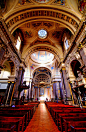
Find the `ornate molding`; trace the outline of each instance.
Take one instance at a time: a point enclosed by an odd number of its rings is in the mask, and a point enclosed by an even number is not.
[[[10,34],[10,32],[9,34],[6,26],[3,20],[1,20],[0,23],[0,32],[1,38],[5,44],[7,48],[8,47],[11,51],[12,52],[16,54],[18,59],[21,61],[20,55],[19,55],[15,46],[14,47],[15,42]]]
[[[13,13],[14,16],[10,15],[8,19],[7,17],[5,21],[8,28],[12,33],[14,29],[18,27],[19,24],[23,24],[24,22],[29,21],[35,18],[36,17],[38,18],[36,19],[41,19],[41,17],[44,17],[46,19],[48,18],[53,19],[57,21],[57,20],[61,23],[70,28],[73,33],[76,31],[79,25],[80,21],[79,19],[74,17],[74,14],[70,15],[68,15],[68,12],[63,11],[65,12],[55,9],[53,11],[51,7],[51,9],[47,7],[48,8],[42,9],[42,8],[41,6],[39,10],[36,6],[35,9],[28,9],[22,10],[22,11],[17,13],[16,11],[14,15]],[[12,18],[10,17],[12,16],[12,17]],[[28,10],[30,11],[27,11]]]
[[[28,52],[27,53],[24,58],[26,59],[24,60],[26,60],[28,56],[29,56],[33,53],[37,51],[41,51],[39,50],[44,51],[48,51],[54,54],[56,57],[59,63],[60,63],[60,57],[57,50],[55,51],[56,50],[52,47],[50,47],[43,45],[45,46],[37,46],[30,48]]]
[[[77,30],[76,33],[71,41],[71,45],[69,49],[68,50],[68,51],[65,56],[63,62],[65,62],[69,55],[73,50],[77,48],[78,43],[77,43],[79,38],[81,37],[83,31],[83,33],[82,42],[85,38],[85,31],[86,33],[85,29],[85,25],[86,23],[82,21],[81,21],[80,25]]]

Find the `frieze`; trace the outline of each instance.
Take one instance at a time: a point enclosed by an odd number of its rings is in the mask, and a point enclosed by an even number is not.
[[[70,24],[72,25],[70,26],[74,26],[75,30],[78,28],[79,24],[80,23],[78,23],[72,18],[62,13],[60,13],[56,11],[57,12],[53,11],[49,11],[48,9],[48,12],[45,8],[45,10],[41,10],[41,8],[39,12],[39,10],[37,11],[36,11],[32,12],[34,11],[26,12],[17,16],[13,18],[9,21],[7,23],[7,27],[9,28],[15,24],[17,22],[22,20],[23,18],[23,20],[27,18],[31,18],[35,16],[35,17],[42,16],[47,16],[50,17],[48,16],[55,18],[61,19],[64,20],[64,21],[69,23]],[[44,21],[44,25],[48,27],[51,27],[52,26],[51,23],[45,23]],[[39,24],[36,24],[32,26],[37,26],[41,24],[40,22]]]

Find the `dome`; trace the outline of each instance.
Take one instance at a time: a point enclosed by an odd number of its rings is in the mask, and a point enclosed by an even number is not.
[[[54,55],[52,53],[45,51],[36,51],[38,52],[33,52],[35,53],[31,54],[31,59],[36,62],[39,63],[46,63],[50,62],[54,59]]]

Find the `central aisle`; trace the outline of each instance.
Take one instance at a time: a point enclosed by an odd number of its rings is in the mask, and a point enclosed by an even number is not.
[[[40,103],[33,116],[33,117],[30,122],[25,131],[26,132],[60,132],[54,122],[45,104],[44,103]]]

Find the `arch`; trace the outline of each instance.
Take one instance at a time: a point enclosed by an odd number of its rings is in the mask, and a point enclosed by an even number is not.
[[[80,69],[81,63],[77,60],[73,60],[71,63],[72,70],[76,78],[78,77],[78,72],[81,72],[82,74],[82,70]]]
[[[11,75],[16,75],[16,71],[17,73],[16,68],[16,67],[14,62],[12,58],[8,59],[10,58],[6,58],[3,62],[2,66],[3,65],[4,68],[4,64],[7,60],[8,61],[11,67]]]
[[[27,48],[27,51],[26,49],[24,56],[23,57],[26,61],[29,57],[27,56],[29,56],[33,53],[37,51],[41,51],[39,50],[44,51],[42,50],[47,51],[48,51],[53,54],[54,54],[59,63],[61,62],[59,61],[63,59],[63,55],[61,51],[61,53],[59,53],[59,49],[57,49],[54,47],[50,45],[43,44],[42,43],[40,47],[38,43],[37,45],[35,45],[31,47]]]
[[[51,73],[50,69],[49,69],[45,67],[39,67],[35,69],[32,74],[33,74],[33,78],[35,75],[34,74],[36,71],[42,69],[40,70],[45,70],[45,68],[47,72],[48,70],[50,73],[51,78],[52,77],[52,73]],[[44,73],[43,72],[39,72],[37,75],[40,73]],[[45,72],[45,74],[46,74],[46,73]],[[47,73],[47,75],[48,75],[48,74]]]
[[[49,69],[45,67],[40,67],[36,68],[33,72],[33,81],[35,85],[45,85],[43,84],[47,85],[50,85],[51,81],[52,75],[51,71]],[[41,83],[40,84],[40,82],[41,82]]]
[[[45,9],[44,10],[42,6],[38,7],[36,4],[34,8],[34,6],[29,8],[22,9],[14,10],[16,11],[12,13],[12,11],[9,15],[9,17],[6,16],[5,21],[6,24],[9,29],[10,32],[11,30],[11,33],[21,25],[29,21],[33,21],[36,20],[40,21],[41,19],[43,20],[41,21],[46,20],[51,20],[56,22],[56,23],[58,22],[65,26],[66,27],[74,34],[74,33],[78,27],[80,22],[80,20],[79,16],[75,15],[72,11],[71,13],[70,10],[65,9],[67,10],[60,8],[62,9],[56,8],[54,6],[54,9],[50,7],[44,6]],[[45,19],[42,19],[44,16]],[[46,14],[45,12],[46,10]]]
[[[3,63],[3,68],[1,74],[2,79],[4,76],[4,78],[8,78],[8,76],[13,75],[15,75],[15,66],[12,60],[8,59],[5,59]]]

